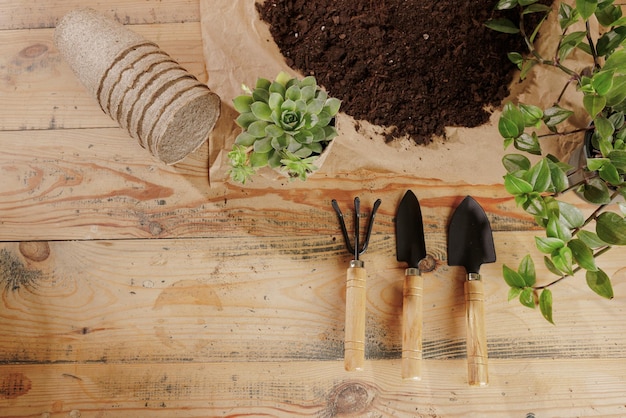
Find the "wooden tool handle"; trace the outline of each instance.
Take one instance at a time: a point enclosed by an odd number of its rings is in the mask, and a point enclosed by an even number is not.
[[[467,331],[467,350],[468,372],[468,382],[470,386],[486,386],[488,383],[488,362],[486,333],[484,321],[484,293],[483,282],[480,280],[467,280],[464,287],[465,291]]]
[[[350,267],[347,271],[346,294],[345,333],[344,356],[344,367],[348,371],[362,370],[364,366],[365,354],[365,342],[366,290],[366,270],[362,267]]]
[[[421,380],[422,343],[422,331],[423,279],[419,274],[418,269],[408,269],[404,282],[403,297],[402,346],[402,379],[408,379]]]

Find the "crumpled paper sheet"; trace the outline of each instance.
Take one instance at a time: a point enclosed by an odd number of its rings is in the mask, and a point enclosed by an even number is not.
[[[446,129],[446,139],[437,138],[428,146],[417,145],[409,138],[398,139],[386,144],[380,128],[359,120],[359,132],[355,128],[355,120],[341,111],[337,118],[338,137],[334,140],[334,148],[319,171],[329,175],[366,170],[470,184],[500,184],[505,171],[500,161],[506,152],[514,152],[513,147],[505,152],[497,127],[499,111],[494,111],[488,123],[476,128],[451,127]],[[303,77],[287,66],[269,31],[268,25],[259,19],[254,0],[200,0],[202,34],[209,87],[222,98],[222,114],[210,138],[210,181],[228,181],[228,163],[227,154],[240,130],[233,122],[238,115],[232,105],[232,99],[242,93],[242,83],[253,87],[258,77],[272,79],[282,70]],[[558,72],[539,70],[522,83],[513,81],[511,99],[542,106],[556,99],[554,92],[545,92],[539,88],[562,82],[562,77]],[[556,156],[571,152],[572,144],[562,145],[554,141],[545,148]],[[585,121],[577,121],[582,127]]]

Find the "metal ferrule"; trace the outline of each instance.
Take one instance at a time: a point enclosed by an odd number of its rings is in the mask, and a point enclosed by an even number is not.
[[[363,268],[364,266],[364,262],[361,260],[351,260],[350,263],[350,268]]]
[[[480,281],[481,279],[481,277],[479,273],[468,273],[467,281]]]
[[[416,268],[410,267],[405,270],[405,276],[418,276],[420,275],[420,271],[419,268]]]

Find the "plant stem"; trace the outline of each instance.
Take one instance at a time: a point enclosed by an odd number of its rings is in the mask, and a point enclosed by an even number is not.
[[[573,277],[576,273],[583,269],[582,267],[578,266],[573,270],[571,275],[563,275],[557,279],[550,283],[545,285],[531,287],[535,290],[542,290],[546,288],[550,287],[569,277]],[[603,247],[592,255],[594,259],[609,251],[612,247],[608,245]]]

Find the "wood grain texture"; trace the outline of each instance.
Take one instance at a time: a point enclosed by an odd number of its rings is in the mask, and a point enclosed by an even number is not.
[[[302,236],[296,243],[280,237],[230,237],[201,239],[64,241],[38,242],[45,250],[34,251],[16,242],[0,245],[0,358],[3,363],[105,363],[182,362],[334,360],[343,358],[345,303],[345,270],[350,256],[345,253],[338,234],[324,238]],[[525,242],[531,242],[529,233],[517,233],[520,243],[507,252],[508,233],[502,232],[494,234],[500,262],[484,266],[486,334],[491,359],[584,358],[622,358],[626,337],[620,330],[626,303],[622,297],[606,302],[577,285],[577,277],[559,285],[555,308],[556,327],[544,322],[538,313],[506,301],[507,287],[501,276],[501,263],[514,263]],[[369,359],[399,359],[401,355],[401,323],[404,268],[395,261],[392,237],[378,233],[371,238],[370,249],[364,256],[368,272],[365,355]],[[423,350],[425,359],[466,359],[465,335],[464,271],[439,260],[436,270],[424,275],[424,305]],[[603,267],[615,277],[615,294],[623,293],[626,270],[619,267],[622,260],[607,258]],[[539,278],[547,272],[538,266]]]
[[[344,338],[344,367],[346,371],[359,371],[363,369],[365,358],[365,339],[367,276],[367,270],[362,267],[351,267],[347,268],[346,289],[346,298]]]
[[[601,358],[593,365],[583,360],[537,360],[530,363],[508,360],[495,360],[492,365],[492,386],[482,389],[468,388],[465,381],[465,368],[462,360],[425,360],[424,382],[408,382],[401,380],[398,374],[399,361],[368,361],[364,371],[357,375],[344,371],[342,361],[307,362],[183,363],[175,364],[159,363],[127,364],[37,365],[4,366],[0,372],[0,405],[4,416],[21,417],[156,417],[245,416],[314,417],[358,416],[363,417],[397,416],[416,417],[500,417],[551,416],[622,417],[626,412],[624,400],[626,365]],[[526,377],[530,374],[540,377],[535,385],[530,385]],[[561,384],[555,384],[548,376],[558,376]]]
[[[90,95],[73,74],[68,64],[64,62],[53,43],[54,29],[36,29],[28,31],[20,30],[0,30],[0,45],[2,52],[0,59],[0,130],[7,131],[72,128],[85,128],[118,126],[116,122],[102,111],[96,99]],[[202,60],[202,41],[199,35],[200,27],[198,22],[132,26],[133,30],[156,43],[176,60],[187,70],[203,82],[207,82],[207,75]]]
[[[22,0],[18,1],[0,0],[0,30],[11,29],[25,29],[54,28],[63,15],[76,8],[85,7],[90,7],[102,13],[109,14],[119,22],[125,24],[147,24],[197,22],[200,20],[199,7],[197,0],[172,0],[164,1],[154,0],[136,1],[114,0],[106,1],[62,0],[52,0],[44,3],[34,0]]]
[[[169,167],[155,160],[99,109],[51,44],[54,25],[63,14],[80,4],[109,14],[155,42],[204,82],[211,76],[205,72],[198,1],[13,1],[0,1],[0,333],[0,415],[10,417],[203,417],[207,416],[422,417],[626,416],[626,375],[625,350],[626,273],[623,248],[604,254],[598,264],[613,277],[615,300],[602,300],[585,287],[583,275],[568,279],[554,287],[554,326],[515,302],[507,303],[501,265],[516,266],[527,251],[535,254],[533,220],[520,212],[497,178],[487,184],[437,179],[419,169],[403,173],[373,169],[348,170],[323,168],[305,183],[260,178],[244,187],[212,177],[224,138],[216,138],[179,164]],[[485,291],[485,328],[490,361],[490,386],[479,390],[468,387],[464,290],[465,270],[446,264],[446,229],[452,209],[467,195],[474,195],[489,215],[499,261],[481,267]],[[405,265],[395,260],[394,219],[397,205],[407,189],[417,190],[424,219],[427,250],[436,268],[423,274],[422,381],[402,381],[402,304]],[[348,208],[356,195],[368,209],[377,198],[383,199],[368,250],[362,257],[367,269],[364,370],[357,374],[343,370],[346,306],[346,269],[352,256],[346,252],[331,201]],[[545,267],[537,265],[538,282],[549,280]],[[234,110],[225,105],[222,114],[232,119]],[[345,214],[349,230],[354,216]]]
[[[421,378],[421,366],[423,355],[422,349],[423,329],[423,277],[420,275],[406,274],[403,287],[402,320],[402,378],[420,380]]]
[[[468,384],[471,386],[485,386],[489,384],[488,373],[488,353],[485,323],[484,288],[482,281],[478,280],[468,280],[464,283],[466,310],[467,342],[468,378]]]

